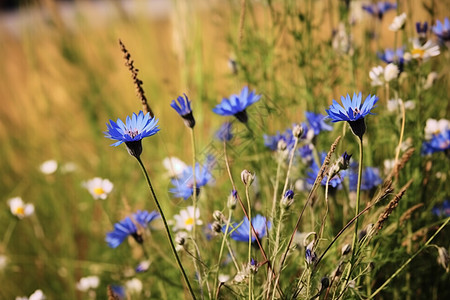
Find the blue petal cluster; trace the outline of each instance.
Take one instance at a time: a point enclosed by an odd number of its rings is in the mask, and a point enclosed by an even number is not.
[[[229,141],[231,140],[233,136],[232,131],[232,123],[230,122],[226,122],[222,124],[222,125],[216,133],[216,138],[222,141]]]
[[[388,64],[393,63],[398,65],[400,70],[401,70],[405,62],[404,57],[404,47],[399,47],[401,48],[397,48],[394,52],[394,50],[390,48],[385,49],[384,52],[377,52],[377,57],[383,61]]]
[[[231,238],[237,241],[248,242],[249,240],[249,233],[250,225],[247,217],[244,217],[242,222],[239,224],[234,222],[229,228]],[[256,232],[259,239],[263,238],[267,233],[267,229],[271,229],[271,222],[266,219],[265,217],[258,214],[258,215],[252,218],[252,223],[253,227]],[[252,242],[256,242],[256,237],[252,234]],[[226,227],[227,226],[223,226],[222,230],[225,234]]]
[[[347,121],[355,121],[363,118],[369,114],[372,114],[371,111],[375,107],[375,103],[378,101],[378,97],[374,95],[372,97],[369,93],[363,104],[361,101],[362,97],[361,92],[357,95],[355,92],[352,99],[347,93],[346,97],[342,96],[341,97],[342,106],[337,102],[333,99],[332,105],[330,107],[326,112],[328,113],[328,117],[332,119],[332,122]]]
[[[447,129],[437,134],[433,134],[432,138],[428,141],[424,141],[422,145],[422,154],[425,155],[431,154],[437,152],[450,150],[450,128],[445,128]]]
[[[437,216],[440,217],[449,217],[450,215],[450,201],[446,199],[443,203],[436,205],[432,208],[432,213]]]
[[[322,115],[323,114],[318,114],[311,112],[306,112],[305,114],[308,122],[310,126],[309,127],[313,130],[315,135],[317,135],[322,131],[332,131],[333,127],[325,122],[326,116]]]
[[[382,183],[382,179],[379,174],[379,169],[374,167],[365,167],[362,173],[361,186],[361,190],[366,190],[368,191]],[[357,191],[358,171],[358,164],[355,162],[351,164],[351,170],[349,174],[349,187],[350,191]]]
[[[388,11],[397,8],[397,4],[388,2],[387,2],[382,1],[377,3],[368,5],[363,5],[362,8],[366,11],[372,15],[377,17],[382,20],[384,14]]]
[[[185,93],[184,95],[185,99],[181,96],[178,97],[177,100],[179,104],[174,100],[173,99],[170,105],[180,116],[184,116],[190,114],[188,113],[192,113],[191,104],[191,100],[190,102],[188,98]]]
[[[105,240],[111,248],[115,248],[119,246],[128,236],[133,236],[138,243],[142,243],[142,237],[138,233],[138,228],[136,225],[136,223],[144,228],[146,228],[150,222],[151,222],[155,219],[160,217],[159,213],[155,211],[151,212],[139,210],[131,216],[136,221],[134,222],[129,216],[114,225],[114,230],[106,234]]]
[[[190,165],[189,167],[185,168],[183,172],[179,178],[175,178],[170,181],[175,186],[169,190],[174,194],[175,197],[183,198],[185,200],[192,196],[193,192],[193,186],[194,182],[193,177],[193,169]],[[207,162],[201,167],[199,163],[196,163],[195,169],[196,187],[196,192],[199,193],[201,187],[205,185],[212,180],[211,168],[211,164]]]
[[[127,116],[125,124],[122,120],[118,119],[117,122],[110,120],[110,124],[107,123],[108,131],[104,132],[106,137],[114,140],[118,141],[110,146],[117,146],[123,143],[139,141],[146,137],[151,136],[155,134],[159,131],[158,119],[150,118],[150,113],[144,114],[141,110],[137,116],[134,112],[131,118]]]
[[[237,117],[239,121],[243,122],[247,122],[246,108],[252,104],[258,101],[261,97],[261,95],[256,95],[255,91],[249,92],[248,86],[245,86],[239,95],[234,94],[229,97],[229,99],[223,98],[222,102],[216,106],[213,110],[214,113],[224,116],[229,116],[233,115]]]
[[[450,22],[448,18],[446,16],[443,23],[439,22],[441,21],[439,20],[436,21],[436,25],[432,27],[433,32],[441,41],[445,42],[450,40]]]
[[[277,150],[279,141],[282,140],[286,143],[286,149],[290,150],[294,147],[295,141],[295,139],[293,133],[292,128],[287,128],[285,132],[281,134],[278,130],[274,136],[264,134],[263,137],[264,141],[264,145],[268,148],[273,151]],[[300,124],[302,128],[303,133],[300,139],[305,139],[308,131],[308,127],[307,126],[304,122]]]

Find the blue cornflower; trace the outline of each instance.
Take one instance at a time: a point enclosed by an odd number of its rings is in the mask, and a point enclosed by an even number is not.
[[[170,189],[170,192],[174,193],[175,197],[179,197],[187,200],[193,193],[193,170],[191,166],[185,168],[179,178],[172,179],[171,182],[175,187]],[[211,164],[207,162],[204,166],[200,167],[200,163],[196,163],[195,169],[196,185],[196,192],[199,193],[201,187],[205,185],[212,180],[212,175],[210,171]]]
[[[141,110],[137,116],[134,112],[131,118],[128,115],[124,124],[119,118],[116,123],[110,119],[110,124],[107,123],[108,131],[104,132],[106,137],[118,141],[110,146],[117,146],[125,142],[129,154],[137,158],[139,157],[142,152],[142,145],[141,141],[143,138],[151,136],[155,134],[159,131],[158,119],[152,118],[150,117],[150,113],[144,114]]]
[[[229,228],[229,232],[231,232],[231,238],[237,241],[248,242],[249,240],[249,233],[250,225],[247,217],[244,217],[243,221],[239,224],[234,222]],[[252,218],[252,225],[257,234],[258,238],[260,239],[266,236],[266,230],[271,228],[271,222],[265,219],[265,217],[258,214],[258,215]],[[252,242],[256,242],[256,238],[252,232]],[[225,234],[226,226],[225,224],[222,229]]]
[[[422,22],[416,22],[416,31],[419,36],[419,37],[423,38],[427,36],[426,35],[428,31],[428,22],[420,23]]]
[[[223,98],[222,102],[216,106],[213,110],[214,113],[224,116],[229,116],[233,115],[240,121],[244,123],[248,122],[248,117],[246,112],[246,108],[260,99],[261,95],[255,94],[255,91],[249,92],[247,85],[241,91],[240,95],[234,95],[236,94],[231,95],[229,99]]]
[[[143,211],[138,210],[137,212],[133,214],[134,220],[144,228],[146,228],[147,227],[149,223],[158,218],[160,218],[160,214],[159,213],[155,211],[149,212],[145,210]]]
[[[322,131],[325,130],[325,131],[329,131],[333,130],[333,127],[325,122],[326,116],[322,115],[323,114],[318,114],[311,112],[306,112],[305,114],[308,122],[310,126],[310,128],[314,130],[314,134],[317,135]]]
[[[437,152],[450,150],[450,128],[446,128],[446,129],[442,131],[437,134],[433,134],[431,140],[423,142],[422,149],[422,154],[425,155],[431,154]]]
[[[374,16],[376,16],[380,19],[382,19],[384,14],[385,13],[390,10],[395,9],[396,9],[397,5],[396,3],[385,2],[383,1],[375,4],[365,5],[362,6],[363,10],[367,11],[369,13]]]
[[[436,25],[432,27],[433,32],[441,41],[445,42],[450,40],[450,22],[448,18],[446,16],[443,23],[439,22],[441,21],[439,20],[436,21]]]
[[[305,258],[308,265],[314,264],[317,258],[315,251],[314,251],[309,248],[308,247],[305,251]]]
[[[264,145],[268,148],[273,151],[277,150],[279,145],[277,144],[282,140],[285,144],[286,149],[290,151],[294,147],[295,143],[295,139],[294,134],[292,128],[288,128],[285,132],[281,134],[278,130],[274,136],[263,134],[264,141]],[[304,122],[300,124],[299,123],[297,129],[300,129],[300,139],[305,139],[307,135],[308,129],[307,125]],[[296,124],[294,123],[293,128],[296,128]]]
[[[114,225],[114,230],[106,234],[106,238],[105,240],[111,248],[116,248],[130,235],[139,243],[143,242],[142,236],[137,233],[138,229],[135,224],[130,217],[126,217],[126,218],[115,224]]]
[[[374,167],[365,167],[362,172],[361,185],[361,190],[365,190],[369,191],[373,188],[381,184],[382,180],[379,174],[379,169]],[[351,164],[351,170],[349,174],[349,187],[350,191],[357,191],[358,171],[358,164],[355,162]]]
[[[181,96],[180,95],[177,99],[179,104],[174,100],[172,100],[171,104],[170,104],[173,109],[182,117],[187,127],[192,128],[195,126],[195,119],[194,119],[191,107],[191,100],[190,102],[188,98],[185,93],[184,95],[185,99]]]
[[[114,225],[114,230],[106,234],[106,238],[105,240],[111,248],[117,248],[130,234],[138,243],[142,243],[143,241],[142,235],[137,231],[139,231],[137,225],[146,228],[150,222],[151,222],[155,219],[160,217],[159,213],[155,211],[151,212],[138,210],[137,212],[132,215],[133,221],[129,216]]]
[[[307,174],[306,182],[310,185],[312,186],[314,183],[319,173],[320,169],[321,166],[318,166],[316,162],[313,159],[310,170]],[[343,179],[346,175],[346,171],[342,170],[344,171],[340,171],[339,176],[333,176],[328,184],[334,188],[338,187],[341,183]],[[324,160],[325,160],[326,154],[325,152],[321,152],[320,155],[321,160],[321,164],[323,164]],[[327,176],[324,176],[321,183],[322,185],[326,185],[327,181]]]
[[[353,133],[362,139],[362,137],[366,129],[364,121],[364,117],[371,113],[371,110],[375,107],[375,103],[378,101],[378,97],[374,95],[373,96],[369,94],[363,104],[361,101],[362,96],[360,92],[357,96],[355,92],[352,99],[351,99],[348,93],[346,97],[342,96],[341,97],[342,106],[337,102],[333,99],[332,105],[330,107],[326,112],[328,113],[328,117],[332,119],[332,122],[347,121],[352,129]]]
[[[439,217],[449,217],[450,215],[450,201],[446,199],[443,203],[436,205],[432,208],[432,213]]]
[[[388,48],[386,49],[382,52],[377,52],[377,57],[383,61],[388,64],[393,63],[398,65],[400,71],[402,71],[405,62],[404,57],[404,47],[400,47],[395,50]]]
[[[216,138],[222,141],[229,141],[231,140],[233,136],[232,131],[232,123],[230,122],[226,122],[222,124],[222,125],[216,133]]]
[[[125,287],[118,285],[109,285],[108,288],[108,297],[112,299],[124,300],[126,297]],[[109,297],[109,295],[111,292],[111,297]]]
[[[313,150],[314,148],[312,144],[307,144],[303,146],[298,148],[298,154],[301,158],[302,160],[305,164],[309,164],[313,159]]]

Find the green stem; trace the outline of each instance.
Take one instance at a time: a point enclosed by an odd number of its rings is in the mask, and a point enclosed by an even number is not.
[[[358,174],[357,191],[355,209],[355,216],[358,216],[359,212],[360,197],[361,187],[362,176],[363,156],[363,146],[362,137],[358,137],[359,146],[359,150],[360,154],[359,159]],[[357,251],[356,246],[357,248],[358,230],[359,219],[357,218],[356,218],[355,223],[355,229],[353,237],[352,248],[352,254],[350,262],[350,267],[348,273],[346,282],[348,282],[351,276],[352,270],[353,272],[355,261],[355,255]]]
[[[190,283],[177,252],[171,236],[169,228],[161,207],[155,193],[149,177],[145,167],[140,157],[136,157],[139,164],[146,179],[148,185],[151,191],[153,199],[162,219],[167,237],[169,241],[173,255],[175,256],[179,269],[182,274],[191,295],[192,299],[196,300],[196,298]]]
[[[226,225],[225,233],[223,235],[222,241],[219,253],[217,264],[217,268],[218,268],[215,279],[214,286],[215,287],[217,286],[218,278],[219,274],[220,264],[226,239],[227,238],[227,234],[229,229],[232,215],[232,209],[229,209],[229,216]]]
[[[252,232],[251,213],[251,207],[250,200],[249,196],[248,189],[249,186],[246,183],[245,191],[248,208],[248,212],[249,230],[249,236],[248,255],[248,263],[250,268],[251,262],[251,258],[252,238]],[[251,300],[252,298],[252,280],[253,278],[252,273],[250,270],[249,287],[249,299]]]
[[[194,210],[193,223],[194,221],[193,228],[193,238],[196,239],[196,213],[195,215],[197,204],[197,196],[196,175],[196,152],[195,139],[194,130],[192,127],[190,131],[191,135],[192,152],[193,160],[192,166],[193,170],[193,206]]]
[[[412,256],[393,274],[374,292],[366,299],[373,299],[375,295],[376,295],[384,289],[398,274],[400,274],[403,269],[420,253],[426,248],[437,235],[450,221],[450,217],[445,221],[428,241]]]

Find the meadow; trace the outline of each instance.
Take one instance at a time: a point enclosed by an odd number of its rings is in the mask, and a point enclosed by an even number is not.
[[[395,2],[311,0],[143,1],[77,1],[70,3],[50,1],[31,2],[0,18],[14,17],[13,25],[0,21],[0,164],[2,172],[0,179],[0,299],[434,299],[449,299],[450,195],[450,107],[449,94],[450,2],[432,0]]]

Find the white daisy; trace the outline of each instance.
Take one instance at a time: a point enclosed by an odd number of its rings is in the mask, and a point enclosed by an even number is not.
[[[79,291],[85,292],[91,289],[95,289],[99,286],[100,282],[100,280],[98,276],[86,276],[88,277],[83,277],[77,282],[76,286]]]
[[[405,59],[413,58],[427,60],[428,58],[436,56],[440,54],[439,46],[434,42],[430,40],[428,40],[425,44],[421,45],[420,40],[416,38],[412,40],[412,48],[410,52],[410,53],[405,54]]]
[[[37,290],[32,294],[30,296],[28,299],[29,300],[42,300],[46,299],[46,298],[43,292],[41,292],[43,291],[39,289]]]
[[[34,205],[32,204],[28,204],[24,203],[21,197],[15,197],[8,200],[8,204],[10,207],[11,213],[16,216],[20,219],[27,217],[33,214],[34,212]]]
[[[41,164],[39,168],[42,173],[48,175],[55,173],[58,167],[58,164],[56,160],[47,160]]]
[[[164,168],[168,171],[168,176],[171,177],[179,177],[187,167],[187,166],[183,161],[176,157],[168,157],[163,160],[163,164]]]
[[[389,30],[395,32],[403,28],[406,21],[407,16],[406,13],[403,13],[398,16],[395,17],[393,21],[389,26]]]
[[[92,179],[87,181],[83,184],[84,186],[91,194],[96,200],[99,199],[105,200],[107,197],[109,193],[111,193],[113,186],[112,182],[107,179],[103,179],[99,177],[96,177]]]
[[[369,73],[370,80],[371,78],[371,84],[373,86],[380,86],[397,78],[399,73],[399,70],[396,64],[390,63],[384,68],[381,66],[373,67]]]
[[[194,212],[194,208],[193,206],[189,206],[185,209],[180,211],[179,215],[174,215],[175,222],[175,226],[173,228],[174,232],[175,231],[181,230],[192,231],[194,224],[194,217],[196,221],[196,225],[201,225],[203,224],[201,220],[199,219],[200,215],[200,211],[198,207],[195,210],[195,215]]]
[[[425,132],[425,139],[429,140],[434,136],[432,135],[437,135],[442,132],[443,132],[448,128],[450,128],[450,121],[446,119],[434,120],[436,119],[429,119],[426,121]]]
[[[125,286],[127,290],[130,294],[138,294],[142,292],[143,286],[142,282],[138,279],[136,278],[135,278],[128,280],[125,284]]]

